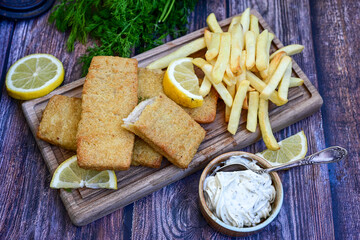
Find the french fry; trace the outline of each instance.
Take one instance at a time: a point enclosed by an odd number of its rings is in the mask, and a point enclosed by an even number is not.
[[[226,75],[228,77],[227,81],[228,80],[232,83],[229,85],[233,85],[236,84],[237,80],[237,76],[234,75],[230,68],[230,67],[229,63],[225,71],[224,77],[224,79]]]
[[[242,70],[240,64],[240,58],[244,43],[243,42],[244,37],[243,35],[243,31],[241,25],[238,23],[233,26],[231,30],[231,45],[230,64],[230,68],[232,72],[236,74],[240,74]]]
[[[256,45],[256,41],[255,34],[251,31],[247,31],[245,34],[245,43],[247,56],[246,59],[246,67],[248,70],[252,68],[255,64]]]
[[[220,96],[223,100],[226,105],[231,107],[232,105],[233,99],[232,97],[225,87],[222,82],[215,84],[212,78],[212,76],[213,66],[202,58],[196,58],[192,60],[192,63],[202,69],[202,70],[207,78],[212,84],[217,92],[218,92]]]
[[[248,109],[248,99],[247,95],[246,95],[244,100],[242,108],[244,109]]]
[[[254,74],[252,72],[248,71],[246,71],[246,79],[250,81],[251,86],[257,90],[258,92],[262,92],[265,87],[266,87],[266,83],[265,83]],[[278,106],[279,106],[283,105],[287,103],[287,101],[282,101],[278,96],[278,95],[277,91],[274,91],[274,92],[270,94],[269,100],[271,101]]]
[[[260,73],[261,79],[263,79],[265,82],[265,80],[268,76],[268,71],[269,69],[268,68],[263,71],[258,72]]]
[[[275,35],[273,33],[269,32],[268,41],[268,46],[267,47],[269,53],[271,45],[271,44],[273,40],[275,37]]]
[[[225,120],[224,118],[225,123],[228,123],[229,121],[230,114],[231,108],[227,106],[225,106]]]
[[[269,51],[267,51],[267,49],[269,34],[268,30],[265,29],[265,30],[261,32],[257,38],[256,43],[256,67],[258,71],[263,71],[268,68],[269,64]]]
[[[234,17],[233,17],[228,29],[228,32],[232,32],[233,28],[235,24],[242,24],[240,23],[241,21],[241,16],[236,16]]]
[[[218,23],[218,22],[214,13],[211,13],[207,18],[206,23],[207,21],[208,26],[212,32],[217,33],[221,33],[223,32],[221,28]]]
[[[227,86],[227,88],[229,92],[234,99],[236,91],[235,85],[231,85],[233,86]]]
[[[243,50],[241,55],[240,58],[240,65],[242,69],[242,73],[238,76],[237,75],[236,90],[237,90],[239,85],[241,81],[246,79],[246,64],[245,66],[246,60],[246,50]]]
[[[192,60],[192,63],[203,70],[203,71],[206,75],[206,73],[204,70],[206,66],[207,68],[207,65],[211,65],[209,66],[213,67],[211,64],[204,59],[200,58],[196,58]],[[207,79],[210,80],[211,83],[211,80],[209,78]]]
[[[246,33],[248,30],[249,32],[250,18],[250,8],[248,8],[242,13],[240,22],[243,28],[243,32]]]
[[[181,47],[175,51],[149,64],[146,68],[151,69],[162,69],[167,67],[171,61],[172,61],[176,59],[189,56],[189,55],[198,51],[206,47],[205,41],[204,37],[197,39]]]
[[[221,35],[220,48],[218,56],[212,72],[212,78],[215,84],[221,83],[222,80],[224,76],[225,71],[228,65],[230,56],[231,41],[231,37],[230,33],[222,33]]]
[[[228,65],[227,66],[227,67],[225,71],[225,74],[232,80],[234,80],[236,77],[232,71],[230,67],[230,61]]]
[[[207,62],[209,63],[213,66],[214,66],[217,60],[217,58],[213,59]]]
[[[304,47],[303,45],[295,44],[291,44],[293,45],[289,45],[279,49],[272,54],[271,53],[270,60],[279,52],[283,51],[289,56],[299,53],[304,49]]]
[[[226,73],[223,78],[224,83],[228,86],[230,86],[234,85],[232,81],[227,75]]]
[[[247,122],[246,127],[250,132],[254,132],[256,131],[257,123],[257,119],[259,103],[259,92],[255,91],[251,92],[249,92],[249,102],[247,118]]]
[[[259,72],[259,71],[256,66],[255,64],[250,70],[250,71],[255,73]]]
[[[281,100],[286,101],[288,100],[288,92],[290,81],[292,70],[292,64],[291,61],[287,68],[281,81],[278,88],[278,95]]]
[[[263,141],[264,141],[267,148],[274,151],[275,151],[281,148],[280,147],[275,138],[273,134],[272,129],[270,123],[268,112],[268,104],[269,106],[268,100],[265,100],[260,98],[259,105],[259,113],[258,111],[259,124],[262,135]]]
[[[299,78],[291,77],[290,80],[289,88],[294,87],[300,86],[303,85],[304,82],[305,81]]]
[[[277,68],[274,73],[271,77],[267,85],[263,90],[260,95],[260,98],[267,100],[270,96],[272,92],[274,92],[279,83],[283,76],[288,66],[291,62],[291,58],[288,56],[284,56],[281,60]]]
[[[231,70],[229,65],[227,65],[223,79],[224,83],[227,85],[231,85],[236,84],[237,78],[238,77],[234,75]],[[213,66],[215,66],[217,59],[216,57],[215,59],[213,59],[209,61],[208,62]]]
[[[223,83],[218,83],[220,84],[213,84],[213,85],[215,89],[223,100],[227,107],[228,106],[232,106],[233,99],[230,94],[227,90],[225,86],[224,87]]]
[[[243,80],[240,84],[235,96],[233,104],[231,110],[228,126],[228,130],[231,134],[235,135],[236,131],[237,131],[240,119],[242,107],[250,82],[246,80]]]
[[[213,33],[211,38],[210,45],[209,44],[208,49],[205,55],[206,60],[209,61],[213,59],[218,55],[220,46],[220,37],[221,39],[220,33]]]
[[[225,112],[225,122],[229,122],[230,115],[231,109],[231,107],[227,106],[226,105]],[[235,97],[236,89],[235,90],[235,85],[231,85],[233,86],[227,86],[227,89],[229,93],[230,93],[233,98]]]
[[[275,56],[271,61],[269,65],[268,71],[267,75],[268,75],[264,80],[265,83],[267,84],[277,68],[283,56],[287,55],[286,54],[285,52],[280,52],[275,55]]]
[[[252,15],[250,15],[250,25],[249,30],[254,32],[256,37],[259,35],[259,27],[258,18],[256,16]]]
[[[204,37],[207,49],[208,48],[210,48],[211,41],[212,37],[212,33],[207,29],[205,29],[204,32]]]
[[[269,53],[272,41],[274,39],[275,35],[273,33],[269,32],[268,37],[268,42],[266,50],[267,56],[269,56]],[[266,70],[260,71],[260,74],[262,79],[266,79],[268,76],[269,64]]]
[[[205,76],[202,82],[199,90],[199,94],[204,97],[209,94],[209,93],[211,89],[212,84],[211,83],[206,76]]]
[[[234,78],[230,78],[231,83],[235,85],[236,85],[237,81],[238,81],[236,75]]]
[[[234,84],[236,84],[237,78],[232,72],[229,65],[227,65],[223,79],[224,83],[228,86],[230,86]],[[217,58],[213,59],[209,61],[208,62],[213,66],[214,66],[217,60]]]

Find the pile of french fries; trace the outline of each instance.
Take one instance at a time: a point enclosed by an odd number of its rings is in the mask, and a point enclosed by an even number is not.
[[[247,109],[247,119],[246,128],[251,132],[255,132],[257,127],[257,117],[259,120],[259,124],[263,139],[268,149],[276,150],[280,148],[272,132],[268,114],[269,100],[278,106],[288,103],[288,88],[303,85],[302,79],[292,77],[292,60],[290,56],[301,52],[305,46],[295,44],[286,46],[276,51],[270,55],[270,47],[275,35],[265,29],[261,33],[257,17],[250,14],[250,7],[239,16],[233,17],[227,33],[223,31],[212,12],[208,17],[207,23],[210,30],[205,30],[204,37],[196,40],[180,48],[176,51],[146,66],[151,69],[167,67],[170,62],[178,58],[185,57],[206,47],[205,59],[201,58],[192,59],[193,64],[202,69],[205,75],[200,87],[199,94],[205,97],[213,86],[223,100],[226,105],[225,120],[228,124],[227,130],[232,134],[236,134],[239,124],[242,109]]]

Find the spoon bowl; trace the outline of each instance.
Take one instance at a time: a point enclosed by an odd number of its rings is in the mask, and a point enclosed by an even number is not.
[[[274,220],[280,211],[283,203],[283,187],[280,178],[276,172],[269,173],[272,179],[273,185],[276,191],[275,200],[272,204],[272,209],[269,217],[253,227],[246,227],[240,228],[228,225],[223,222],[214,215],[207,206],[205,201],[204,190],[203,191],[205,178],[210,175],[218,168],[222,166],[224,161],[228,160],[231,156],[235,156],[244,155],[256,161],[259,166],[263,168],[267,168],[272,167],[267,161],[260,157],[254,154],[245,152],[237,151],[222,154],[211,161],[204,169],[200,178],[198,194],[199,193],[200,209],[204,217],[211,227],[220,232],[227,235],[236,237],[243,236],[247,236],[255,233],[263,229]]]

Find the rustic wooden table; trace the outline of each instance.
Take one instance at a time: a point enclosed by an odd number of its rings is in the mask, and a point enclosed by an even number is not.
[[[360,31],[360,2],[348,0],[316,1],[261,1],[208,1],[200,0],[190,18],[190,32],[206,26],[206,16],[213,11],[220,20],[240,13],[247,7],[252,7],[259,11],[284,44],[299,43],[305,45],[304,52],[293,57],[318,89],[324,100],[324,105],[319,112],[275,134],[278,139],[283,139],[303,129],[308,137],[309,153],[313,153],[331,145],[339,145],[349,149],[349,156],[346,161],[326,166],[306,166],[281,173],[285,194],[283,207],[277,219],[263,231],[248,239],[360,239],[360,153],[360,90],[358,72],[360,68],[360,41],[357,36]],[[215,231],[207,225],[198,208],[197,187],[201,171],[170,185],[111,214],[84,227],[77,227],[72,224],[57,192],[49,188],[50,176],[21,110],[21,102],[9,97],[3,84],[7,70],[18,59],[31,53],[47,53],[55,55],[63,62],[66,71],[65,84],[80,78],[81,68],[77,63],[77,58],[84,52],[86,47],[77,43],[74,52],[68,53],[63,47],[68,35],[59,32],[47,22],[48,13],[33,20],[19,21],[0,20],[0,74],[1,78],[0,109],[0,239],[151,239],[210,239],[228,238]],[[261,141],[242,150],[257,153],[265,147]]]

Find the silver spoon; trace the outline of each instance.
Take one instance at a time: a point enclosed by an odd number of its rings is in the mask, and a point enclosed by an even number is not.
[[[294,161],[280,165],[265,169],[254,170],[249,168],[245,165],[239,163],[227,165],[214,170],[211,175],[212,176],[221,171],[226,172],[249,170],[259,174],[282,170],[291,168],[304,165],[320,164],[337,162],[341,160],[347,156],[347,150],[339,146],[333,146],[320,151],[316,153],[299,160]],[[245,155],[241,156],[251,160],[254,160]]]

